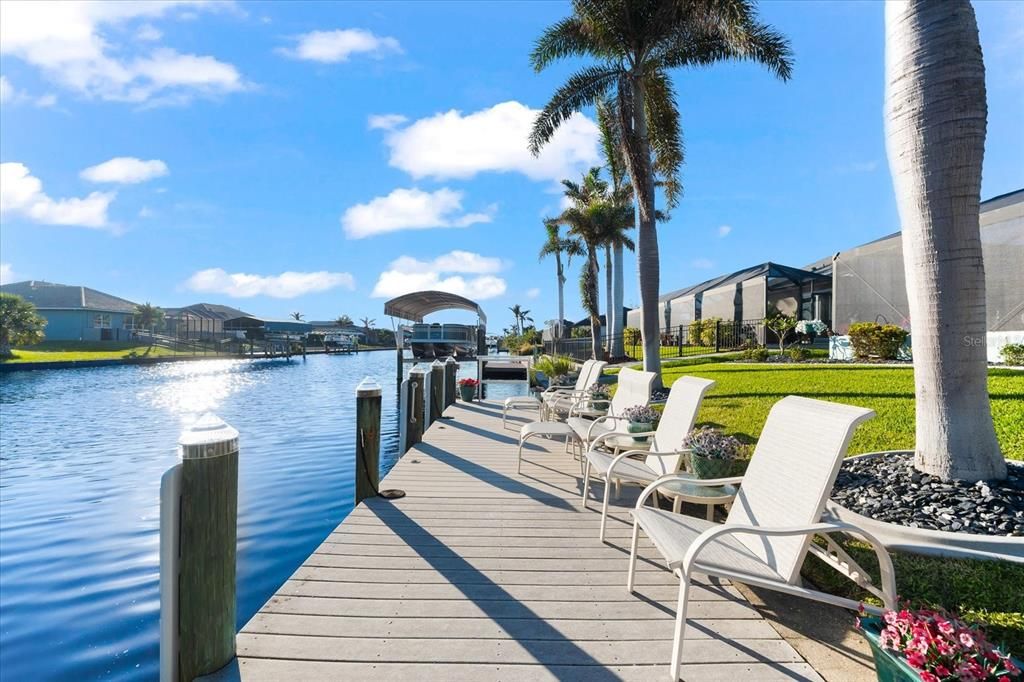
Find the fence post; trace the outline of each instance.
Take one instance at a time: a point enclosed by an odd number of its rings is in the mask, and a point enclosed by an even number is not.
[[[237,511],[238,489],[238,431],[209,412],[181,434],[180,441],[182,463],[166,472],[161,484],[161,682],[193,679],[213,672],[227,665],[235,657]]]
[[[402,445],[402,453],[421,441],[424,428],[424,387],[425,383],[424,370],[417,364],[411,369],[409,379],[402,385],[407,387],[407,394],[403,394],[402,399],[403,420],[405,428],[405,439]]]
[[[721,345],[720,340],[721,324],[721,320],[716,320],[715,327],[715,353],[720,352]]]
[[[678,346],[678,353],[679,357],[683,357],[683,325],[679,325],[678,330],[677,336]]]
[[[430,407],[431,423],[441,418],[444,408],[443,404],[445,383],[444,378],[445,364],[436,359],[430,366],[431,370],[431,394],[429,397]]]
[[[449,356],[445,362],[445,392],[444,407],[446,408],[456,402],[456,381],[458,369],[458,362],[453,357]]]
[[[377,495],[379,486],[379,463],[382,390],[380,384],[370,377],[365,377],[356,389],[356,418],[357,422],[356,437],[355,480],[355,505],[366,499]]]

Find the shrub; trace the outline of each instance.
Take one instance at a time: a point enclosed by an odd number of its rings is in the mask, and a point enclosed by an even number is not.
[[[1024,343],[1007,344],[1002,347],[1000,351],[1001,356],[1004,362],[1009,365],[1024,366]]]
[[[784,351],[786,340],[797,325],[797,321],[795,317],[777,312],[771,316],[764,319],[763,323],[767,329],[774,333],[778,342],[780,352]]]
[[[721,318],[714,317],[705,319],[700,337],[700,343],[704,346],[715,346],[716,336],[718,332],[718,325],[721,321]]]
[[[639,345],[641,341],[641,332],[639,328],[631,327],[627,327],[623,329],[624,344],[631,346]]]
[[[705,320],[697,319],[690,322],[688,326],[688,337],[687,339],[688,345],[699,345],[705,326]]]
[[[571,329],[570,336],[572,338],[587,338],[591,337],[591,327],[588,325],[578,325],[580,326],[575,326]]]
[[[810,352],[805,348],[797,346],[790,348],[786,351],[786,355],[790,358],[790,360],[799,362],[808,359],[810,356]]]
[[[769,352],[766,348],[756,347],[751,348],[746,348],[740,353],[740,357],[745,360],[748,360],[756,362],[765,362],[769,356]]]
[[[850,325],[848,334],[856,357],[862,359],[876,357],[886,360],[896,359],[900,348],[908,336],[910,332],[895,325],[883,325],[872,322],[858,322]]]
[[[534,367],[545,374],[552,383],[556,383],[555,380],[568,374],[574,369],[575,363],[571,358],[563,356],[557,356],[543,355],[534,363]]]

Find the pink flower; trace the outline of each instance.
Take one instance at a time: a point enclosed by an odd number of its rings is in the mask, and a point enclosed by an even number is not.
[[[931,673],[926,671],[921,671],[920,676],[922,682],[940,682],[940,679],[935,675]]]
[[[948,620],[939,618],[937,622],[937,626],[939,631],[943,634],[948,636],[952,636],[955,630],[954,626]]]
[[[951,671],[943,665],[940,664],[936,666],[935,671],[936,674],[941,677],[947,677],[951,675]]]
[[[975,645],[974,639],[971,634],[966,631],[961,631],[959,634],[959,641],[964,647],[971,648]]]
[[[912,651],[906,654],[906,659],[909,665],[914,668],[920,670],[924,669],[926,661],[923,655],[915,651]]]

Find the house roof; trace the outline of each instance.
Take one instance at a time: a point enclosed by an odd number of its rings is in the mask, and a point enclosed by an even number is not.
[[[785,279],[792,282],[800,282],[814,280],[831,281],[830,277],[822,274],[769,262],[765,262],[705,281],[695,285],[668,293],[659,297],[659,302],[664,302],[687,296],[695,296],[706,291],[760,277]]]
[[[390,316],[421,323],[426,315],[446,309],[459,309],[476,312],[482,323],[486,324],[486,316],[478,304],[471,300],[455,294],[439,291],[422,291],[411,293],[391,299],[385,303],[384,312]]]
[[[84,286],[72,286],[42,281],[24,281],[0,286],[0,291],[17,295],[30,302],[41,310],[93,310],[105,312],[134,313],[137,307],[136,303]]]
[[[183,314],[189,314],[208,319],[224,320],[239,317],[249,316],[249,313],[227,306],[218,304],[202,303],[198,303],[178,308],[165,308],[165,314],[172,317],[179,316]]]

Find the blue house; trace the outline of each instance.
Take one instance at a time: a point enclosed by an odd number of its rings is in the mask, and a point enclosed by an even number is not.
[[[136,303],[83,286],[72,286],[40,281],[24,281],[0,286],[0,291],[17,295],[34,304],[42,317],[46,319],[45,338],[49,341],[130,341],[134,334],[134,318]]]

